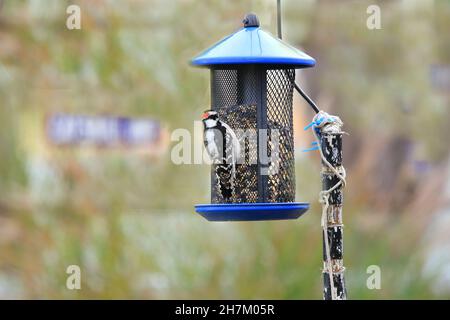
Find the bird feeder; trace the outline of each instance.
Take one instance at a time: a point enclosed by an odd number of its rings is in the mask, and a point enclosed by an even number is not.
[[[295,202],[295,166],[293,130],[293,95],[295,70],[315,66],[315,60],[301,51],[289,45],[260,28],[258,18],[253,14],[248,14],[243,21],[243,28],[225,38],[206,50],[191,61],[192,65],[209,68],[211,73],[211,109],[217,112],[220,119],[237,132],[247,132],[252,130],[257,133],[256,148],[249,148],[245,136],[240,142],[242,149],[247,151],[241,163],[237,165],[233,196],[229,199],[224,199],[219,192],[215,175],[211,173],[211,204],[196,205],[196,211],[210,221],[238,221],[296,219],[308,210],[309,203]],[[277,139],[277,149],[272,142],[275,132]]]

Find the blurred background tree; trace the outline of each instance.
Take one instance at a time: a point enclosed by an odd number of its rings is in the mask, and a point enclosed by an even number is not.
[[[137,153],[85,148],[55,148],[45,138],[45,116],[57,112],[94,115],[105,114],[159,119],[170,131],[179,128],[193,129],[193,122],[209,104],[209,72],[189,67],[189,58],[238,28],[245,13],[257,12],[263,27],[276,35],[276,0],[216,1],[23,0],[2,2],[0,14],[0,204],[0,298],[321,298],[321,236],[319,207],[316,202],[319,190],[319,155],[297,153],[297,200],[313,203],[309,213],[296,222],[231,223],[209,224],[193,213],[193,204],[209,201],[209,168],[205,165],[174,165],[170,159],[170,144],[164,156],[148,158]],[[378,1],[284,0],[283,5],[284,39],[311,54],[319,62],[315,68],[298,72],[299,81],[323,109],[341,116],[350,135],[345,138],[345,160],[349,176],[345,207],[347,280],[350,298],[444,298],[450,295],[450,280],[437,290],[434,280],[450,263],[429,268],[429,252],[450,241],[444,237],[430,248],[425,235],[433,232],[433,222],[448,200],[444,189],[450,144],[445,139],[450,136],[449,86],[436,88],[431,81],[435,68],[449,68],[450,3],[446,1]],[[304,102],[295,97],[297,150],[302,150],[312,139],[311,132],[301,132],[313,115]],[[66,290],[66,268],[75,263],[82,269],[82,291]],[[66,29],[66,7],[71,4],[79,4],[82,14],[82,30]],[[381,7],[382,30],[370,30],[366,27],[367,7],[375,3]],[[375,263],[382,271],[382,290],[368,290],[366,268]]]

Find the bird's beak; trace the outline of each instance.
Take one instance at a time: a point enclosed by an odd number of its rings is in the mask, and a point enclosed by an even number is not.
[[[207,112],[206,112],[202,114],[202,120],[207,119],[209,117],[209,113]]]

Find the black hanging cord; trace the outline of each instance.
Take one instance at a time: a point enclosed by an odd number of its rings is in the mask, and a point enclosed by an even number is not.
[[[298,92],[307,102],[315,112],[315,113],[319,113],[320,110],[319,110],[317,106],[314,102],[294,81],[294,87]]]
[[[315,113],[319,113],[319,109],[312,99],[299,87],[295,81],[295,79],[292,79],[294,86],[298,93],[302,96],[315,112]],[[282,34],[281,13],[281,0],[277,0],[277,28],[278,38],[282,40]]]

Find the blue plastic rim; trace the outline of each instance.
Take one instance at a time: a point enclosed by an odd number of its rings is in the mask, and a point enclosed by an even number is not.
[[[200,204],[195,206],[196,212],[209,221],[253,221],[276,220],[289,220],[296,219],[303,215],[309,208],[309,203],[303,203],[293,202],[291,203],[257,203],[235,204]]]

